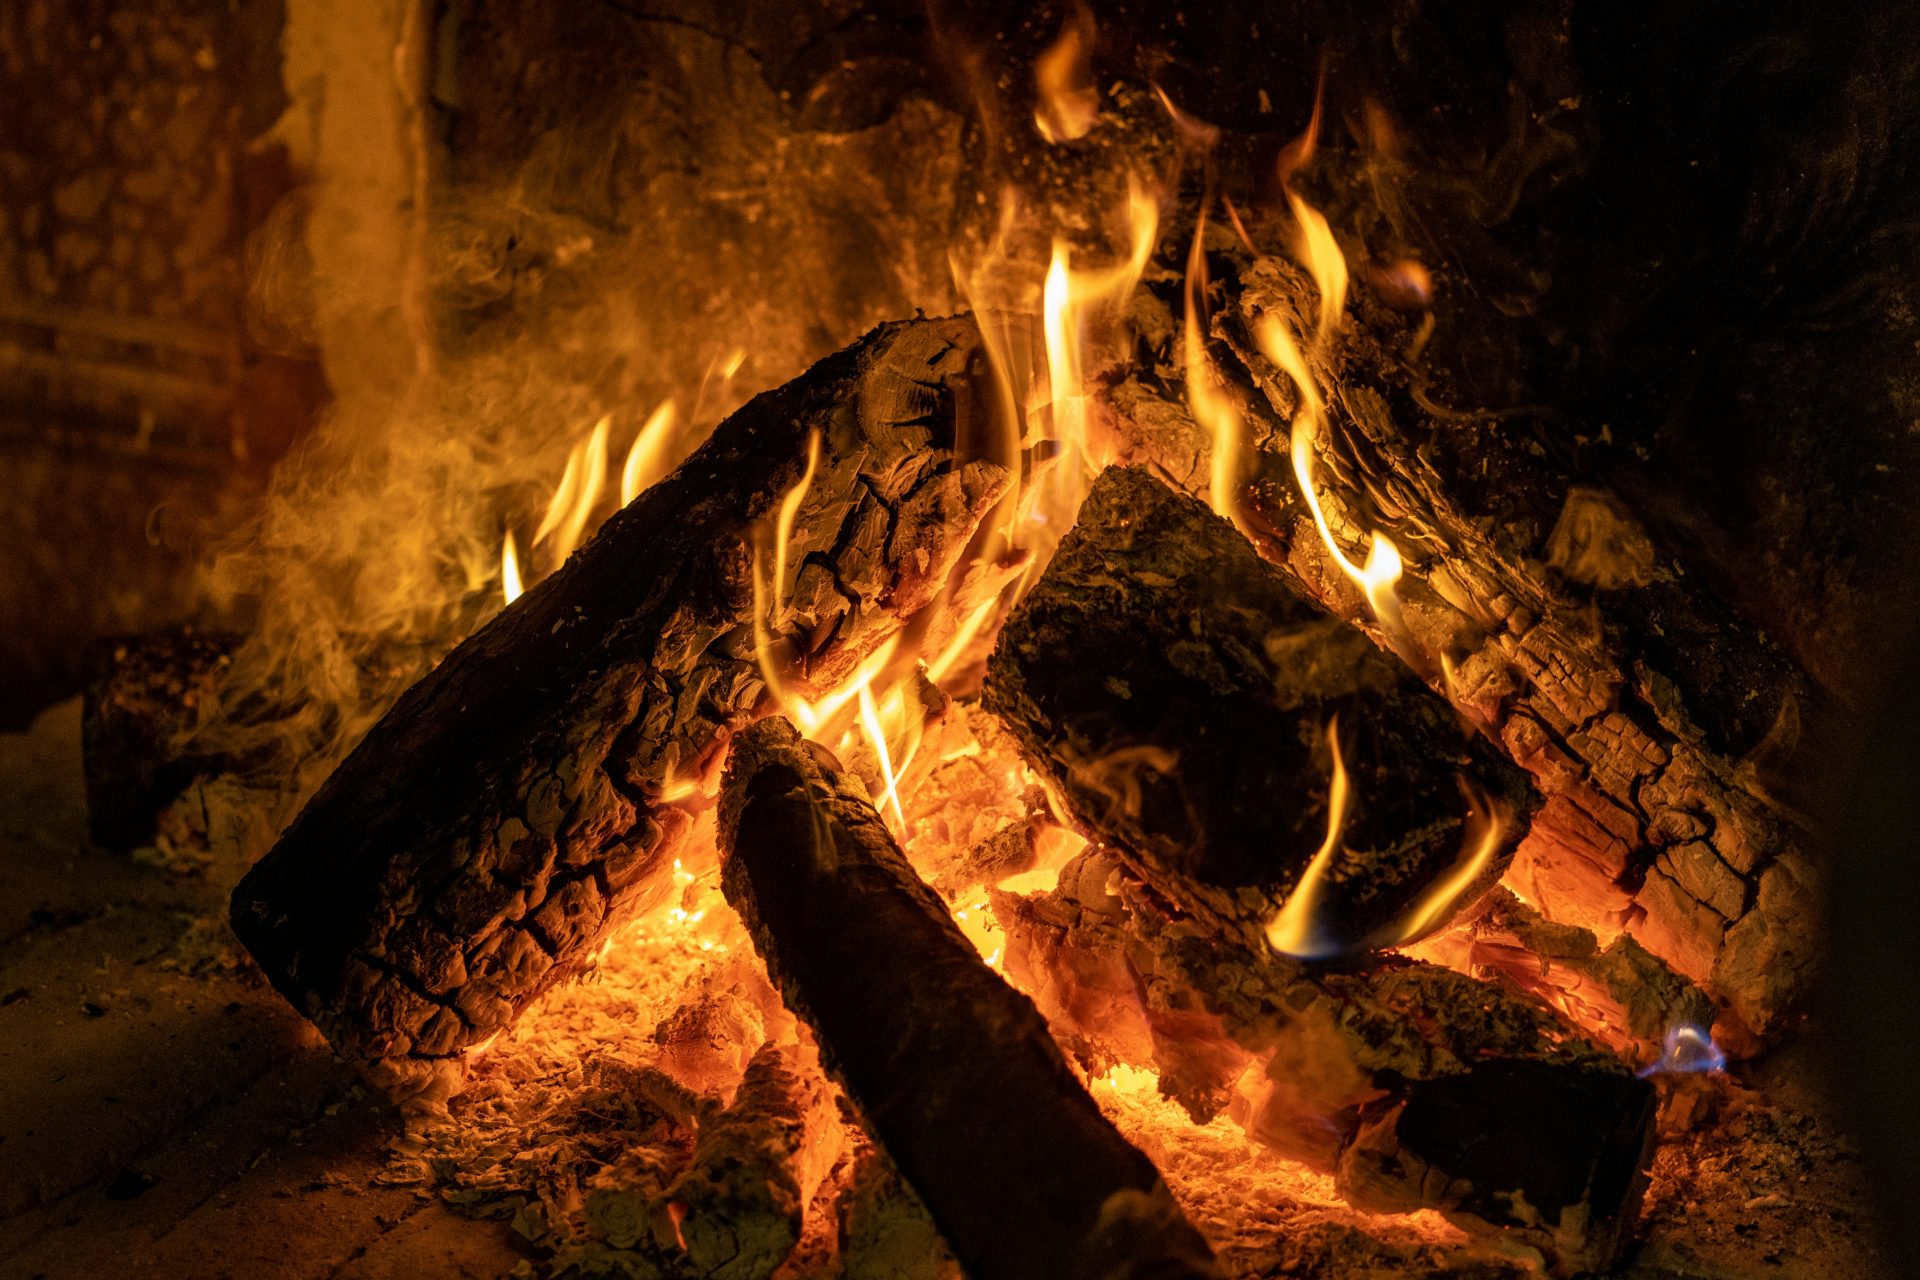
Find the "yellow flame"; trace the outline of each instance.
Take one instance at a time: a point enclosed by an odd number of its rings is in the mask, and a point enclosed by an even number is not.
[[[806,466],[801,477],[782,499],[777,517],[773,582],[775,590],[785,583],[786,568],[793,525],[799,509],[812,485],[819,463],[821,439],[819,430],[815,429],[809,435]]]
[[[944,681],[967,651],[968,647],[1000,602],[997,596],[983,602],[971,611],[941,651],[927,666],[928,679],[937,685]]]
[[[1336,716],[1329,720],[1325,735],[1332,755],[1332,773],[1328,799],[1327,835],[1288,897],[1267,927],[1267,940],[1277,951],[1301,958],[1316,958],[1329,954],[1330,942],[1322,936],[1321,922],[1324,887],[1345,828],[1351,801],[1351,789],[1338,737]]]
[[[515,540],[512,530],[508,528],[504,533],[501,555],[501,584],[504,605],[511,605],[522,595],[524,590],[521,577]]]
[[[670,465],[670,452],[677,415],[675,401],[668,399],[655,409],[642,426],[631,445],[622,468],[620,495],[621,507],[629,505],[638,495],[667,473]]]
[[[1100,94],[1093,80],[1091,57],[1096,30],[1091,11],[1079,6],[1067,18],[1057,39],[1035,60],[1034,73],[1038,99],[1034,116],[1037,129],[1048,142],[1057,143],[1083,138],[1091,129],[1098,111]]]
[[[611,419],[603,415],[594,426],[587,440],[571,451],[566,469],[534,537],[536,545],[552,533],[551,556],[554,564],[563,563],[578,544],[599,499],[606,475],[607,443]]]
[[[1282,151],[1278,167],[1280,183],[1299,230],[1294,250],[1312,276],[1320,294],[1318,333],[1320,342],[1329,341],[1342,319],[1349,280],[1347,264],[1325,216],[1297,193],[1292,184],[1293,175],[1311,161],[1317,146],[1322,114],[1322,92],[1317,87],[1314,107],[1304,134]]]
[[[888,746],[887,735],[869,683],[862,683],[858,692],[861,725],[880,765],[884,785],[883,795],[876,805],[884,810],[890,805],[894,816],[897,829],[904,830],[906,823],[898,797],[899,781]]]
[[[1373,532],[1364,564],[1355,562],[1341,549],[1330,528],[1315,480],[1316,444],[1327,423],[1326,403],[1308,369],[1297,344],[1283,323],[1269,315],[1256,324],[1256,339],[1263,353],[1291,377],[1300,392],[1301,406],[1291,427],[1290,458],[1296,479],[1322,541],[1342,573],[1360,587],[1375,618],[1396,647],[1404,647],[1409,639],[1396,586],[1403,574],[1403,562],[1395,544],[1384,532]]]
[[[1469,806],[1469,816],[1464,830],[1461,854],[1453,866],[1430,886],[1402,919],[1389,929],[1380,945],[1391,946],[1416,940],[1447,920],[1459,905],[1461,899],[1485,871],[1500,848],[1505,829],[1501,813],[1494,803],[1463,780],[1461,785]]]
[[[1218,389],[1206,348],[1205,300],[1207,277],[1203,242],[1206,223],[1204,208],[1198,219],[1186,272],[1184,336],[1185,373],[1189,404],[1198,422],[1208,431],[1212,439],[1209,502],[1214,511],[1245,531],[1245,523],[1240,511],[1239,486],[1241,443],[1241,417],[1233,405]]]

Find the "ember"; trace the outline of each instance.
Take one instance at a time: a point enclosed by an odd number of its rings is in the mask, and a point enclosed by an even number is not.
[[[1906,414],[1854,387],[1897,385],[1920,335],[1894,284],[1910,95],[1871,5],[1819,32],[1781,13],[1632,41],[1592,13],[1399,10],[1373,15],[1050,4],[1004,21],[944,7],[840,13],[289,3],[246,18],[183,1],[84,23],[36,0],[0,26],[0,54],[78,86],[55,112],[16,93],[49,152],[8,151],[0,251],[0,383],[27,416],[129,428],[102,466],[205,472],[200,489],[147,502],[174,567],[89,655],[83,694],[0,741],[0,873],[24,907],[0,937],[0,1014],[23,1067],[0,1101],[6,1267],[63,1278],[154,1255],[167,1274],[921,1278],[1064,1276],[1865,1274],[1866,1172],[1821,1116],[1820,885],[1848,873],[1810,777],[1840,768],[1871,650],[1901,603],[1833,584],[1895,581],[1912,497],[1873,478],[1920,466]],[[1844,450],[1809,431],[1837,395],[1861,429]],[[1751,458],[1702,443],[1722,420],[1748,428]],[[1887,357],[1852,379],[1835,331]],[[1751,105],[1810,93],[1806,122]],[[1830,280],[1875,267],[1847,302]]]

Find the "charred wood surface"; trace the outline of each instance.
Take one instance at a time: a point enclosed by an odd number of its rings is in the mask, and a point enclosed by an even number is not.
[[[1173,1203],[1152,1162],[1114,1129],[1071,1071],[1033,1005],[988,968],[899,850],[859,782],[776,718],[737,735],[722,798],[723,884],[788,1002],[819,1033],[825,1059],[866,1117],[870,1128],[921,1197],[967,1273],[976,1276],[1197,1276],[1213,1274],[1210,1250]]]
[[[1637,549],[1648,539],[1629,519],[1601,535],[1564,529],[1557,569],[1546,537],[1530,546],[1483,514],[1471,495],[1500,487],[1573,493],[1551,468],[1495,456],[1499,477],[1480,475],[1449,441],[1464,426],[1440,413],[1402,357],[1414,340],[1406,321],[1361,291],[1349,329],[1330,345],[1308,347],[1307,365],[1329,402],[1329,426],[1317,449],[1317,482],[1335,536],[1351,556],[1365,547],[1369,529],[1386,530],[1407,560],[1401,588],[1417,668],[1528,771],[1547,798],[1516,854],[1512,877],[1551,918],[1594,928],[1608,939],[1624,929],[1683,975],[1706,986],[1731,1015],[1721,1031],[1736,1042],[1777,1032],[1807,986],[1815,950],[1814,874],[1800,832],[1770,796],[1764,764],[1796,741],[1805,685],[1786,665],[1757,658],[1736,626],[1688,603],[1651,547],[1608,561],[1626,575],[1603,591],[1566,576],[1595,535]],[[1289,424],[1300,402],[1293,380],[1262,353],[1254,332],[1261,319],[1278,319],[1296,334],[1312,333],[1314,289],[1303,273],[1278,260],[1225,254],[1226,300],[1214,316],[1209,348],[1244,413],[1250,448],[1242,493],[1263,554],[1339,615],[1367,626],[1365,602],[1332,562],[1303,506],[1288,458]],[[1186,411],[1175,359],[1115,387],[1111,399],[1134,460],[1193,493],[1207,490],[1210,439]]]
[[[1154,889],[1121,870],[1110,851],[1095,851],[1067,866],[1054,893],[1027,897],[995,893],[992,907],[1008,933],[1007,973],[1031,993],[1064,1042],[1094,1067],[1115,1061],[1157,1068],[1163,1089],[1201,1123],[1229,1113],[1263,1144],[1334,1177],[1341,1193],[1360,1208],[1393,1212],[1435,1208],[1477,1236],[1505,1236],[1540,1251],[1557,1274],[1606,1269],[1630,1237],[1653,1149],[1655,1092],[1610,1053],[1579,1039],[1537,1002],[1448,969],[1390,957],[1358,968],[1303,964],[1174,910]]]
[[[978,519],[1006,482],[1003,469],[956,454],[956,425],[977,411],[978,337],[969,320],[885,325],[795,381],[746,404],[679,470],[612,517],[583,550],[456,649],[381,720],[234,892],[232,925],[278,988],[346,1055],[395,1093],[457,1088],[464,1053],[504,1028],[541,991],[584,968],[605,934],[649,892],[693,828],[698,797],[679,800],[722,755],[729,731],[752,715],[765,690],[754,656],[753,550],[783,499],[807,473],[810,436],[819,436],[817,467],[794,516],[785,579],[772,585],[772,645],[801,693],[829,686],[923,611],[939,593]]]
[[[1047,571],[1008,619],[990,661],[984,700],[1018,738],[1025,758],[1055,785],[1082,826],[1129,856],[1143,875],[1191,910],[1205,909],[1257,927],[1273,917],[1338,821],[1340,838],[1308,945],[1320,955],[1404,940],[1424,895],[1479,844],[1464,787],[1494,798],[1505,818],[1505,848],[1532,798],[1525,777],[1430,690],[1272,566],[1227,522],[1139,468],[1111,468],[1098,479]],[[1349,784],[1339,820],[1329,813],[1334,768],[1327,731],[1334,722]],[[1502,864],[1494,860],[1471,887],[1491,886]],[[1446,922],[1436,913],[1418,932]],[[1468,885],[1450,903],[1469,901]]]

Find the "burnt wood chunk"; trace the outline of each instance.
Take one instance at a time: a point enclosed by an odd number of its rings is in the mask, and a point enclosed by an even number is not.
[[[1079,824],[1118,849],[1150,880],[1184,905],[1257,926],[1272,918],[1327,838],[1333,767],[1327,728],[1334,722],[1349,784],[1345,821],[1310,938],[1296,939],[1296,952],[1321,956],[1399,941],[1425,895],[1481,844],[1463,782],[1496,799],[1506,818],[1500,848],[1510,847],[1530,796],[1524,775],[1460,722],[1447,704],[1361,634],[1314,603],[1224,520],[1141,469],[1112,467],[1099,478],[1045,574],[1008,620],[990,661],[984,700],[1017,738],[1028,761],[1055,784]],[[1490,887],[1501,863],[1493,857],[1472,887]],[[1472,898],[1470,889],[1450,898],[1456,908]]]
[[[1582,1040],[1535,1000],[1451,970],[1389,956],[1352,968],[1304,963],[1238,939],[1168,907],[1165,898],[1096,848],[1064,869],[1057,890],[1031,897],[992,894],[993,911],[1007,932],[1006,972],[1035,998],[1060,1040],[1094,1070],[1116,1061],[1157,1070],[1161,1089],[1200,1123],[1230,1114],[1261,1144],[1334,1178],[1337,1190],[1355,1206],[1382,1213],[1435,1209],[1471,1234],[1537,1249],[1555,1275],[1605,1270],[1630,1240],[1653,1151],[1656,1092],[1608,1051]]]
[[[158,815],[200,774],[218,769],[224,761],[185,747],[185,741],[198,716],[202,700],[211,696],[229,665],[238,637],[187,629],[98,640],[88,656],[89,679],[83,697],[82,746],[90,838],[101,848],[123,851],[153,839]]]
[[[984,363],[969,319],[889,324],[734,413],[687,463],[614,516],[560,569],[470,637],[395,703],[234,892],[232,926],[278,988],[377,1083],[396,1094],[456,1089],[466,1053],[505,1027],[543,990],[584,968],[607,933],[657,886],[694,824],[690,786],[718,767],[729,731],[752,716],[766,693],[755,656],[753,564],[785,496],[801,482],[817,435],[817,465],[793,516],[784,580],[771,586],[771,645],[800,694],[831,686],[936,600],[978,521],[1006,484],[1004,468],[956,454],[956,425],[983,412]],[[830,579],[833,591],[796,590],[809,576]]]
[[[1152,1162],[1114,1130],[1068,1066],[1032,1003],[990,970],[900,852],[858,780],[778,718],[737,734],[722,796],[720,817],[725,896],[741,913],[788,1005],[817,1030],[825,1062],[866,1117],[869,1127],[924,1202],[967,1274],[977,1277],[1166,1277],[1214,1275],[1209,1248],[1176,1207]]]
[[[1509,447],[1469,402],[1444,409],[1402,353],[1419,345],[1410,320],[1361,287],[1336,341],[1303,344],[1305,367],[1327,401],[1327,421],[1316,437],[1316,487],[1332,534],[1351,555],[1365,549],[1371,529],[1389,534],[1405,559],[1403,657],[1529,774],[1547,799],[1515,854],[1509,879],[1552,920],[1611,934],[1622,929],[1723,1006],[1714,1030],[1721,1043],[1751,1049],[1789,1025],[1818,955],[1815,865],[1791,805],[1775,801],[1805,743],[1800,719],[1815,706],[1803,674],[1727,611],[1655,541],[1651,576],[1631,503],[1608,501],[1606,540],[1626,548],[1603,589],[1567,524],[1590,523],[1591,494],[1576,494],[1572,476],[1536,448]],[[1208,351],[1246,420],[1242,510],[1265,558],[1340,617],[1370,627],[1364,598],[1332,561],[1300,496],[1290,456],[1291,424],[1302,402],[1293,380],[1264,351],[1260,333],[1276,321],[1297,336],[1314,331],[1318,293],[1304,272],[1277,258],[1250,257],[1221,239],[1209,248],[1209,270],[1227,299],[1213,314]],[[1188,413],[1181,361],[1170,352],[1113,388],[1123,460],[1150,467],[1188,494],[1209,492],[1210,433]],[[1175,333],[1178,299],[1168,295],[1160,332]]]

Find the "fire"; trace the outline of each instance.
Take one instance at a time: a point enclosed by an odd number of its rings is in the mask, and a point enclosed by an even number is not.
[[[595,424],[586,440],[572,451],[560,484],[556,489],[533,539],[535,545],[554,534],[551,552],[552,562],[562,563],[578,545],[599,500],[607,471],[607,445],[612,418],[603,415]]]
[[[1291,428],[1290,457],[1297,484],[1308,506],[1322,542],[1341,571],[1361,589],[1371,611],[1392,644],[1404,652],[1412,651],[1397,590],[1404,566],[1397,547],[1384,532],[1375,531],[1364,563],[1357,563],[1347,556],[1332,533],[1314,478],[1317,440],[1327,427],[1327,406],[1297,344],[1283,323],[1268,315],[1256,325],[1256,338],[1263,353],[1291,377],[1298,388],[1301,402]]]
[[[1088,333],[1097,323],[1117,313],[1145,270],[1156,240],[1160,213],[1154,197],[1137,176],[1130,175],[1126,214],[1130,243],[1127,258],[1103,269],[1073,271],[1070,246],[1056,239],[1042,293],[1047,375],[1043,441],[1055,446],[1047,483],[1026,490],[1013,538],[1014,547],[1030,554],[1028,582],[1033,581],[1072,522],[1094,478],[1115,458],[1112,441],[1094,438],[1082,357]]]
[[[1034,74],[1038,99],[1034,118],[1037,129],[1048,142],[1057,143],[1079,139],[1090,132],[1098,111],[1100,96],[1093,80],[1091,57],[1096,30],[1092,13],[1084,7],[1076,7],[1066,20],[1057,39],[1035,60]]]
[[[1209,431],[1212,441],[1209,498],[1211,509],[1246,532],[1246,525],[1240,512],[1239,487],[1241,420],[1237,410],[1215,385],[1213,370],[1205,349],[1207,276],[1204,249],[1206,219],[1204,207],[1198,217],[1186,272],[1183,343],[1188,401],[1197,421]]]
[[[629,449],[621,474],[620,501],[622,507],[628,505],[642,492],[667,473],[671,465],[669,452],[675,432],[677,413],[675,402],[670,398],[655,409],[642,426]]]
[[[516,545],[512,529],[508,528],[504,533],[501,555],[501,586],[504,605],[512,605],[524,592],[520,570]]]
[[[1494,802],[1462,781],[1462,788],[1469,804],[1469,817],[1465,826],[1461,858],[1425,892],[1405,916],[1384,932],[1380,946],[1394,946],[1418,940],[1446,921],[1493,861],[1505,834],[1506,823]]]
[[[1338,736],[1337,717],[1329,720],[1325,735],[1332,758],[1326,837],[1290,894],[1267,927],[1267,940],[1277,951],[1303,959],[1324,958],[1339,949],[1325,934],[1322,898],[1334,855],[1339,851],[1351,804],[1351,788]]]

